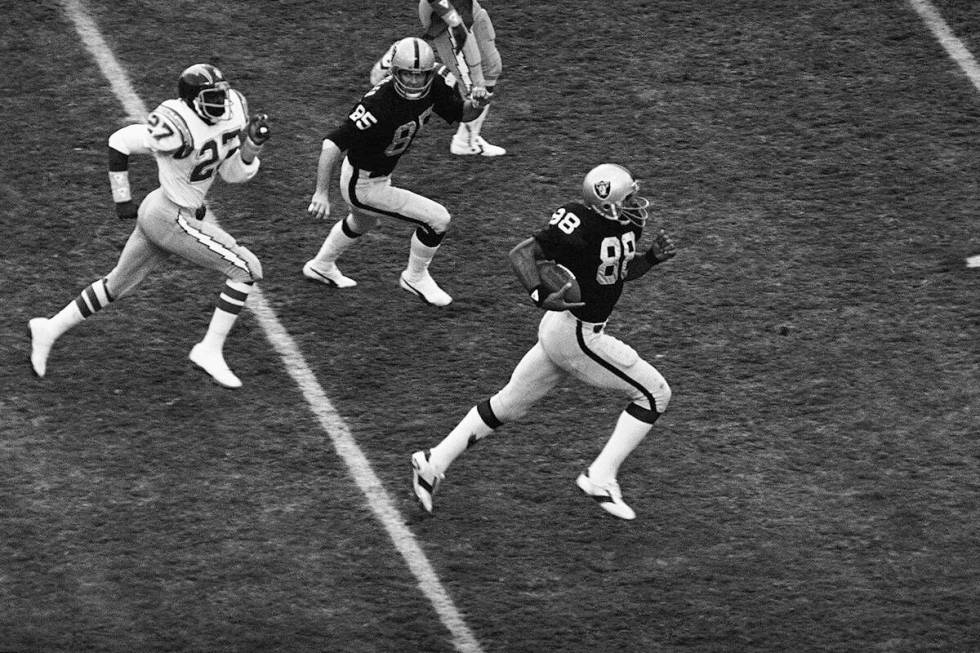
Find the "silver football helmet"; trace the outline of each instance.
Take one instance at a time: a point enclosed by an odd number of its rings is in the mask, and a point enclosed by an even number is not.
[[[606,217],[624,224],[632,223],[642,227],[648,216],[649,200],[639,195],[639,184],[625,167],[615,164],[605,163],[597,166],[586,174],[583,181],[582,192],[584,202],[596,211]]]
[[[430,45],[420,38],[408,37],[398,41],[395,45],[390,68],[394,86],[399,95],[410,100],[418,100],[427,94],[433,82],[436,68],[435,55]]]

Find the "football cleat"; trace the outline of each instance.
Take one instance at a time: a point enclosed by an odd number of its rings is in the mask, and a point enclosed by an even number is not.
[[[635,520],[635,512],[623,501],[621,491],[616,479],[600,484],[593,482],[586,471],[578,476],[576,483],[583,492],[594,499],[603,509],[615,516],[625,520]]]
[[[494,157],[506,154],[505,148],[488,143],[482,136],[477,135],[469,139],[454,136],[451,142],[450,148],[450,152],[455,155],[480,155],[488,157]]]
[[[212,377],[216,383],[225,387],[234,389],[242,386],[242,382],[228,367],[220,350],[211,350],[203,347],[201,343],[197,343],[190,352],[189,359]]]
[[[49,319],[40,317],[29,320],[29,328],[31,335],[31,350],[30,359],[33,371],[38,377],[43,378],[46,372],[46,362],[56,338],[50,331],[48,327]]]
[[[451,296],[441,289],[426,271],[423,277],[417,280],[410,280],[407,275],[407,271],[401,273],[399,282],[401,287],[419,297],[428,304],[438,306],[445,306],[449,304],[453,301]]]
[[[429,461],[430,451],[420,451],[414,453],[411,458],[413,470],[413,490],[421,505],[427,512],[431,513],[433,509],[433,496],[445,474],[438,473],[434,467]]]
[[[332,263],[325,270],[313,267],[313,260],[306,262],[303,268],[303,275],[308,279],[331,287],[342,288],[354,287],[358,284],[354,279],[344,276],[336,265]]]

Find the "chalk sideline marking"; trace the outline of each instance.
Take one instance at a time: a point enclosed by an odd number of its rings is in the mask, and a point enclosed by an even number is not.
[[[928,0],[908,0],[913,9],[917,12],[937,40],[943,47],[951,59],[959,65],[976,89],[980,92],[980,66],[972,54],[961,41],[957,38],[934,5]],[[971,268],[980,267],[980,253],[966,258],[966,267]]]
[[[418,582],[420,590],[429,599],[443,624],[450,632],[456,649],[463,653],[482,653],[480,644],[467,626],[412,533],[404,524],[404,520],[352,435],[348,426],[332,405],[293,339],[279,321],[260,289],[255,287],[246,305],[256,317],[267,338],[281,358],[288,373],[298,385],[310,408],[348,468],[358,487],[363,492],[372,511],[381,523]],[[135,91],[126,72],[117,61],[81,0],[62,0],[63,6],[85,46],[90,53],[132,122],[141,122],[149,112]]]

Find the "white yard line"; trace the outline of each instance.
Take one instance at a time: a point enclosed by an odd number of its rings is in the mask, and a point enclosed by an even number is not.
[[[396,548],[417,580],[421,591],[431,603],[443,624],[450,631],[456,650],[467,653],[481,653],[481,646],[466,624],[410,529],[403,525],[405,521],[353,437],[348,426],[332,405],[293,339],[279,321],[260,289],[256,288],[249,297],[247,306],[256,317],[267,338],[281,358],[288,373],[298,385],[311,410],[330,439],[367,501],[369,507],[384,527]],[[78,0],[63,0],[62,4],[82,40],[132,121],[142,121],[148,112],[146,107],[133,88],[126,72],[117,61],[82,2]],[[406,455],[406,472],[408,468],[408,459]]]
[[[955,35],[933,4],[928,0],[908,0],[909,4],[919,15],[953,61],[957,63],[977,90],[980,91],[980,66],[973,55]],[[966,258],[966,266],[970,268],[980,267],[980,253]]]

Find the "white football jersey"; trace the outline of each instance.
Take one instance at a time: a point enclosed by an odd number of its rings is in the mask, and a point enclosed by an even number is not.
[[[160,184],[167,196],[178,205],[194,209],[204,204],[205,195],[219,173],[226,181],[234,183],[246,181],[255,175],[259,166],[257,158],[247,165],[240,160],[240,132],[245,128],[248,118],[247,102],[237,90],[229,89],[229,116],[212,124],[206,123],[181,99],[167,99],[148,115],[146,127],[149,136],[145,142],[156,158]]]

